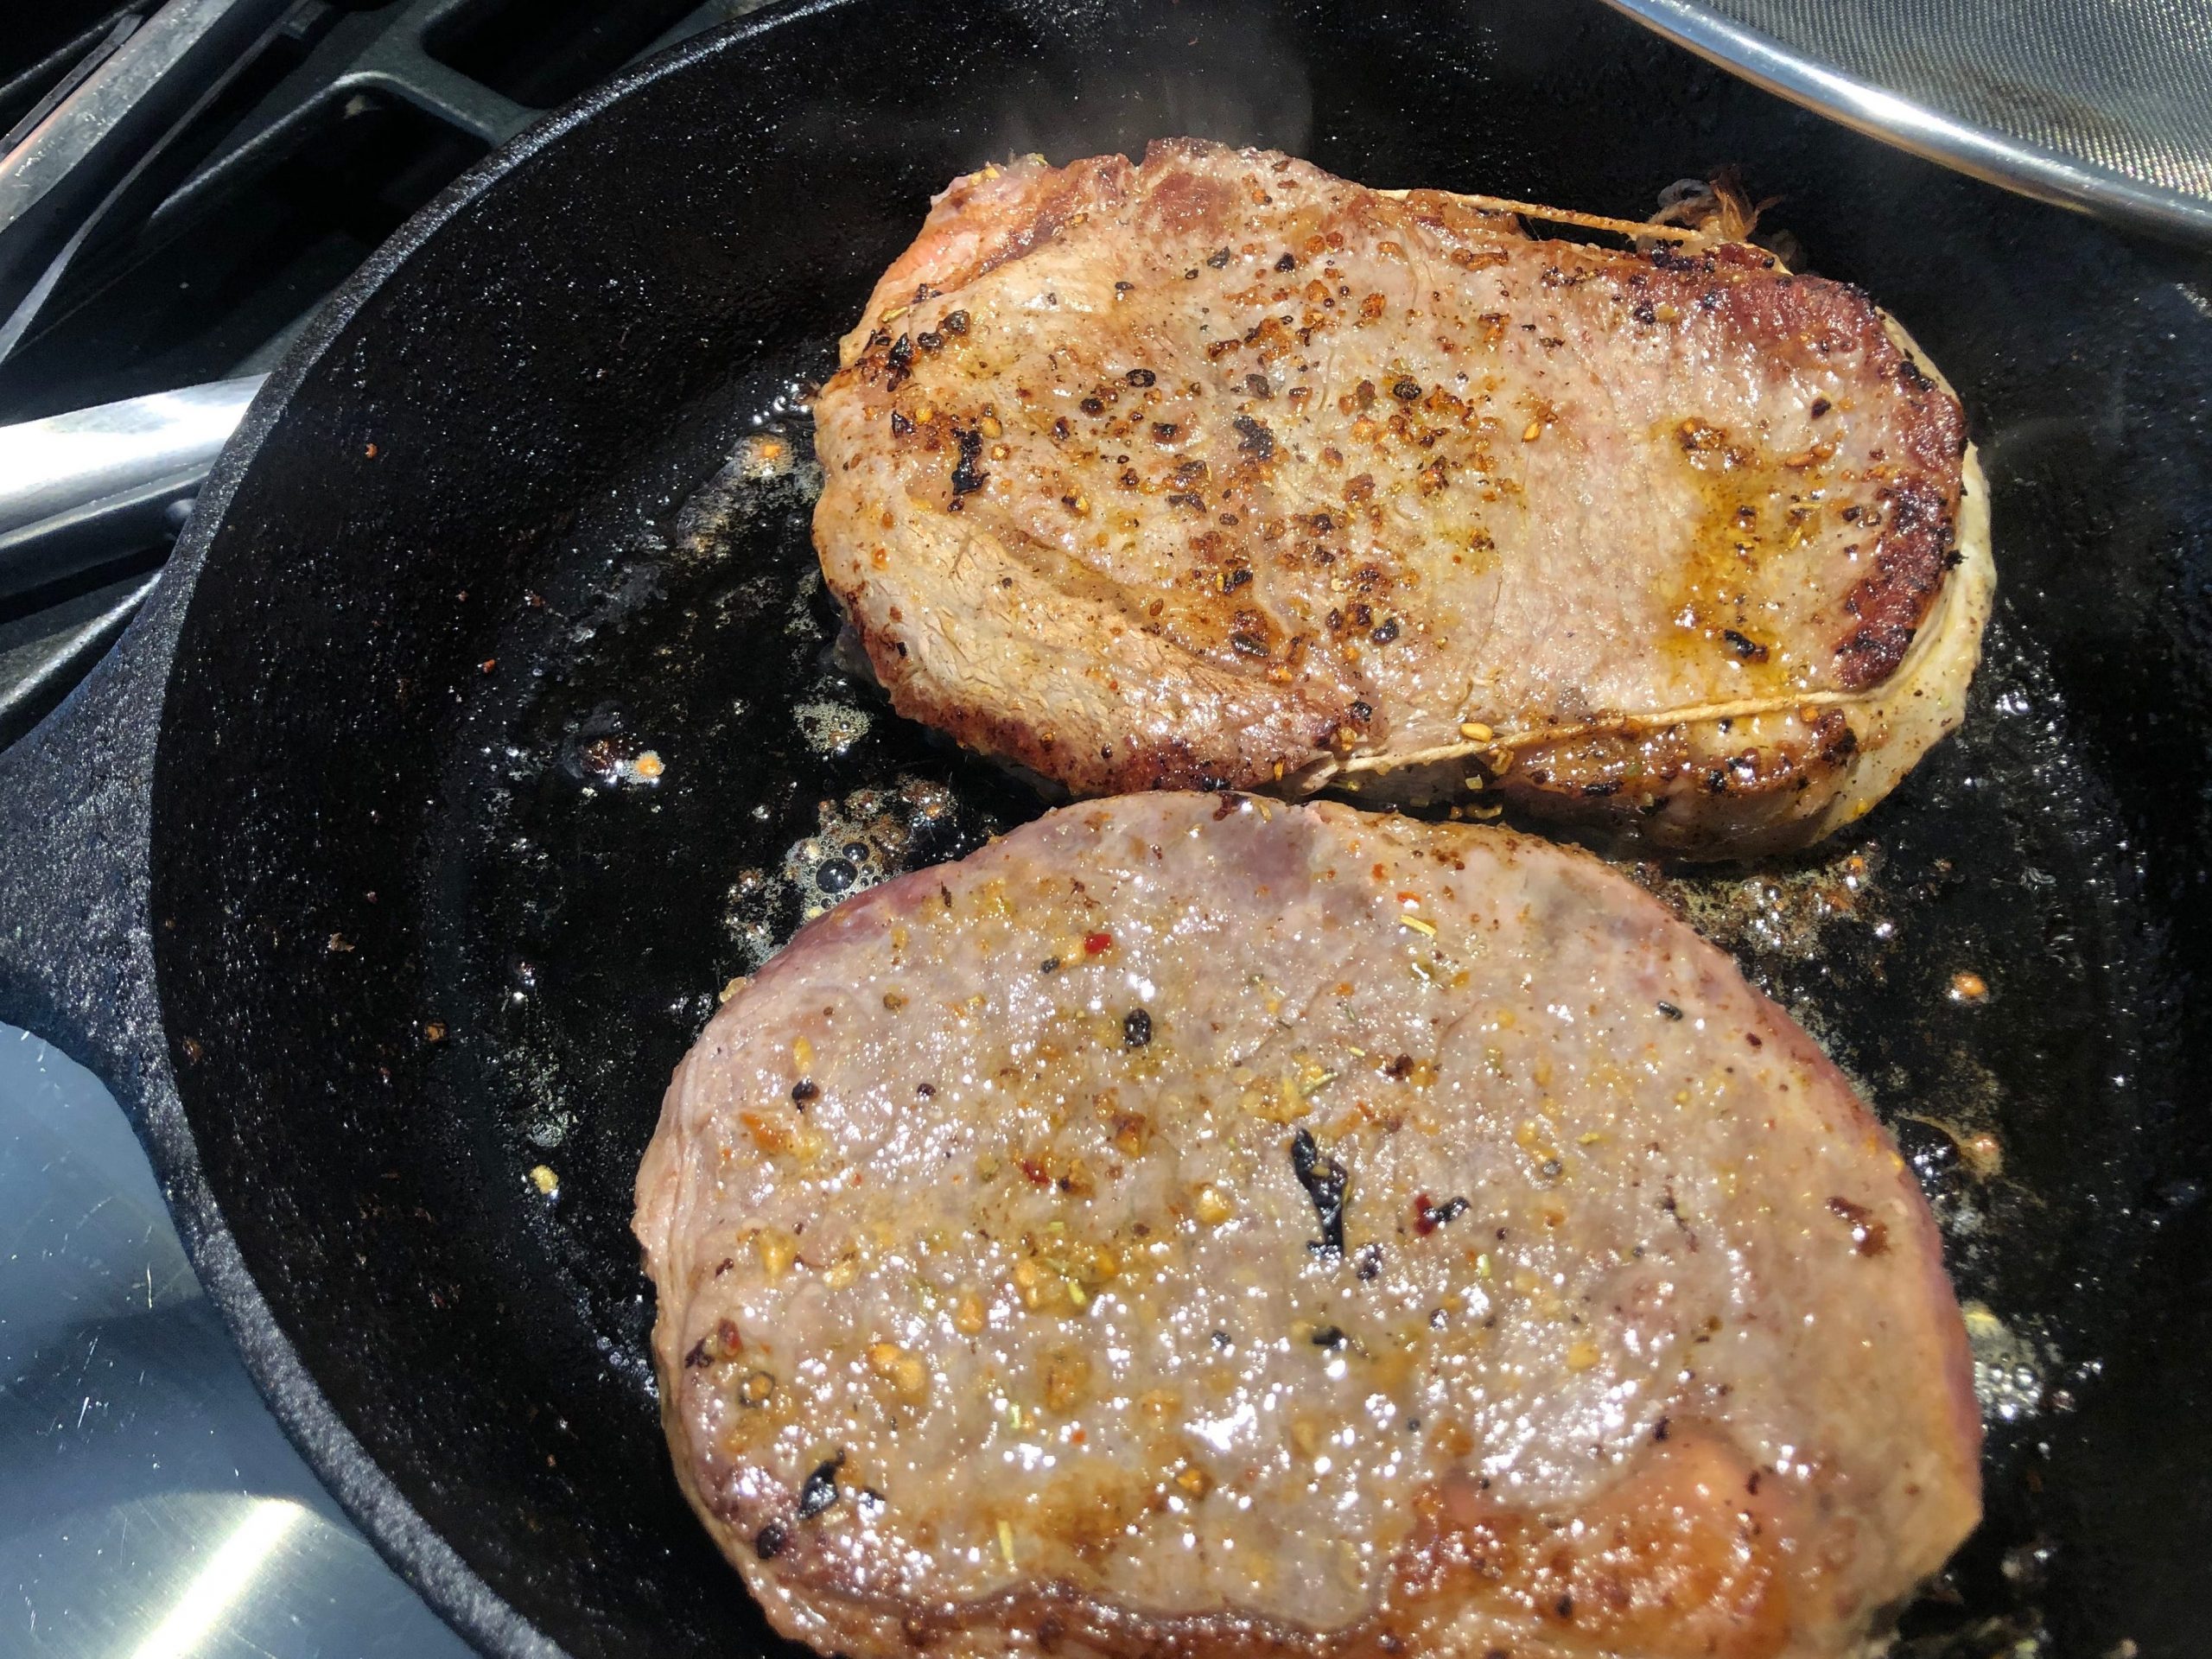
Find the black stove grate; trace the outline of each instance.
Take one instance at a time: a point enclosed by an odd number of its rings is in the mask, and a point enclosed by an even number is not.
[[[207,107],[175,134],[95,230],[19,347],[0,365],[0,424],[184,385],[266,372],[323,300],[382,240],[487,150],[632,60],[757,8],[756,0],[302,0],[283,14]],[[79,548],[54,581],[0,597],[0,747],[13,741],[53,707],[114,639],[183,518],[175,512],[164,520],[122,522],[88,567]],[[0,133],[16,126],[124,17],[152,8],[101,0],[53,0],[0,44]]]

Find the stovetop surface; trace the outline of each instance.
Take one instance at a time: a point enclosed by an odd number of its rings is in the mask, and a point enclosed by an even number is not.
[[[460,1659],[469,1650],[376,1554],[278,1430],[189,1267],[145,1159],[112,1098],[96,1078],[35,1037],[0,1025],[0,1654],[72,1659]]]

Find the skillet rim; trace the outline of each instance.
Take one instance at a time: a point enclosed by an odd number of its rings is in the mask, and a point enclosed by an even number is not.
[[[288,1439],[385,1561],[461,1637],[495,1659],[556,1659],[569,1651],[520,1613],[423,1517],[343,1421],[304,1364],[257,1284],[204,1171],[173,1069],[158,959],[140,937],[154,1020],[124,1041],[137,1049],[138,1086],[129,1116],[152,1164],[195,1274],[222,1319],[253,1382]],[[203,569],[218,547],[232,500],[294,399],[373,297],[469,207],[604,111],[647,86],[779,26],[858,3],[858,0],[772,0],[755,12],[686,41],[619,74],[547,116],[479,161],[403,224],[327,299],[266,379],[213,468],[162,578],[161,602],[146,607],[119,644],[115,655],[159,653],[143,670],[154,677],[150,763],[167,744],[181,636]],[[143,799],[145,843],[133,850],[131,877],[144,899],[159,800],[149,777]]]

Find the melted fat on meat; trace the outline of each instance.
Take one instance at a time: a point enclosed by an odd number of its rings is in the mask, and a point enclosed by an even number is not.
[[[1928,1210],[1890,1141],[1808,1038],[1688,929],[1597,860],[1516,834],[1238,798],[1159,793],[1063,809],[969,858],[879,887],[817,920],[728,1001],[677,1072],[639,1178],[637,1227],[660,1301],[655,1342],[670,1438],[684,1489],[780,1630],[829,1652],[1281,1652],[1842,1656],[1947,1555],[1977,1519],[1979,1435],[1962,1328]]]

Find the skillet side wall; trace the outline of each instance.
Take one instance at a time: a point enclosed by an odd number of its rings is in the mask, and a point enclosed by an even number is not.
[[[422,872],[426,823],[440,813],[441,748],[538,554],[588,504],[678,442],[689,412],[764,353],[832,333],[880,259],[846,228],[894,222],[921,180],[863,180],[849,201],[829,181],[795,217],[791,172],[747,164],[779,141],[772,119],[713,75],[665,87],[650,117],[621,105],[460,213],[334,342],[264,442],[202,577],[169,699],[154,914],[184,1007],[171,1020],[172,1050],[204,1163],[270,1306],[362,1444],[499,1592],[575,1652],[615,1652],[672,1636],[674,1652],[773,1643],[742,1588],[683,1511],[636,1384],[536,1282],[549,1274],[528,1213],[495,1175],[507,1167],[493,1116],[454,1109],[439,1062],[473,1038],[467,1009],[426,1006],[419,904],[435,887],[466,917],[469,884]],[[795,85],[809,48],[747,68]]]
[[[2083,1255],[2123,1266],[2148,1238],[2156,1268],[2107,1283],[2109,1376],[2053,1440],[2041,1507],[2000,1495],[2013,1535],[2056,1540],[2044,1600],[2067,1652],[2100,1653],[2122,1636],[2177,1654],[2202,1581],[2208,1479],[2204,1206],[2187,1204],[2205,1051],[2203,887],[2206,856],[2207,465],[2195,398],[2212,376],[2212,269],[1894,156],[1728,80],[1592,7],[1063,7],[845,5],[759,29],[620,98],[489,188],[372,292],[296,390],[227,504],[184,622],[154,778],[152,938],[170,1051],[200,1165],[263,1298],[336,1411],[414,1505],[499,1595],[574,1653],[751,1651],[771,1638],[675,1495],[642,1367],[643,1282],[620,1319],[580,1294],[516,1162],[508,1104],[486,1098],[482,1054],[505,984],[451,985],[430,959],[434,934],[467,931],[498,872],[430,860],[473,804],[453,737],[488,683],[532,670],[499,645],[546,565],[580,569],[610,499],[648,516],[714,469],[741,414],[728,389],[762,362],[820,354],[951,174],[1019,148],[1066,159],[1173,130],[1279,145],[1371,182],[1454,184],[1634,215],[1669,179],[1738,161],[1824,272],[1866,281],[1961,385],[1992,466],[2006,620],[2047,647],[2064,719],[2126,825],[2106,950],[2145,995],[2112,1014],[2125,1085],[2092,1045],[2067,1058],[2071,1128],[2044,1110],[2024,1158],[2122,1195]],[[613,1169],[641,1149],[688,1020],[653,1011],[648,940],[612,941],[635,961],[646,1065],[627,1093],[598,1099]],[[635,1249],[611,1216],[587,1240],[618,1278]]]

